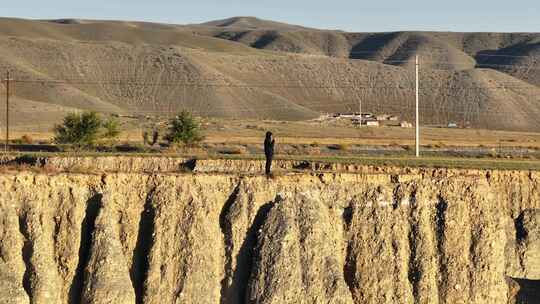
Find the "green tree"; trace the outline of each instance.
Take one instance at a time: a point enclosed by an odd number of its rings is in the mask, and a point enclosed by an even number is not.
[[[169,121],[169,131],[165,138],[169,143],[173,144],[177,144],[192,145],[199,142],[203,140],[203,137],[200,132],[200,125],[198,121],[194,118],[190,112],[186,111],[182,111],[179,115]]]
[[[104,131],[102,135],[103,137],[109,139],[113,139],[117,138],[120,133],[120,125],[119,123],[116,119],[112,118],[108,120],[104,122],[103,122],[102,126],[104,129]]]
[[[71,113],[66,116],[61,124],[55,125],[54,130],[55,135],[54,140],[56,143],[63,144],[75,144],[81,146],[93,146],[99,137],[100,128],[102,127],[102,121],[96,112],[84,112],[82,113]]]

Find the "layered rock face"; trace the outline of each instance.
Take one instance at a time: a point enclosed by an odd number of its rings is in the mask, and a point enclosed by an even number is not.
[[[425,169],[397,170],[394,175],[387,168],[383,172],[286,174],[269,179],[263,176],[216,173],[119,173],[91,174],[19,172],[0,176],[0,303],[210,303],[214,304],[257,303],[540,303],[540,174],[534,172]]]

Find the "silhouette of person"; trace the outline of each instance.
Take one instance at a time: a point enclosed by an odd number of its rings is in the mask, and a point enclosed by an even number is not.
[[[273,157],[274,151],[274,147],[275,141],[271,132],[267,131],[269,132],[266,132],[266,135],[264,143],[264,150],[266,158],[266,162],[265,171],[266,175],[270,175],[271,171],[271,165]]]

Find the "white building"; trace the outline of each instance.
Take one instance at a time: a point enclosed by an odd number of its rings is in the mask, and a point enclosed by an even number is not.
[[[413,127],[412,123],[406,122],[407,121],[403,121],[400,123],[400,127],[405,128],[411,128]]]

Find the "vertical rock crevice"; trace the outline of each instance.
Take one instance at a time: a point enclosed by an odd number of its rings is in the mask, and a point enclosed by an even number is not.
[[[448,204],[443,197],[439,194],[437,198],[435,214],[435,219],[434,223],[435,227],[436,247],[436,253],[438,258],[439,280],[438,279],[439,301],[441,303],[445,303],[445,299],[444,301],[446,291],[448,287],[446,285],[448,281],[448,269],[445,244],[445,237]]]
[[[32,267],[31,258],[33,254],[33,250],[27,225],[26,213],[24,211],[19,217],[19,231],[23,238],[23,244],[21,253],[22,259],[24,263],[25,269],[22,281],[22,286],[32,302],[32,287],[31,278],[33,270]]]
[[[149,257],[151,249],[153,245],[154,230],[156,214],[156,210],[153,203],[156,188],[154,187],[147,193],[144,206],[140,216],[137,238],[135,247],[133,253],[133,262],[130,271],[130,275],[133,287],[135,291],[136,301],[137,304],[142,304],[145,291],[145,282],[149,267]]]
[[[224,276],[221,282],[221,304],[225,304],[230,302],[230,291],[229,282],[232,278],[232,263],[233,245],[234,247],[232,225],[230,217],[231,210],[234,204],[237,200],[241,184],[237,184],[233,191],[228,198],[223,206],[223,207],[219,216],[219,224],[222,235],[223,236],[225,253],[224,254],[225,261],[224,266]]]
[[[416,190],[411,193],[411,207],[409,216],[410,226],[408,238],[409,242],[409,251],[410,249],[408,264],[408,277],[411,287],[413,299],[418,300],[419,296],[420,268],[416,259],[418,252],[417,245],[417,241],[419,237],[419,229],[415,214],[417,211],[418,206],[417,197],[417,192]]]
[[[343,274],[344,272],[344,279],[347,286],[354,300],[354,295],[359,286],[358,286],[356,278],[357,269],[357,265],[356,256],[354,253],[353,245],[351,241],[349,241],[347,246]]]
[[[441,195],[439,197],[436,206],[436,210],[435,227],[437,242],[437,251],[442,254],[445,243],[445,238],[446,216],[446,212],[448,208],[448,204]]]
[[[268,202],[260,207],[256,214],[256,215],[252,224],[249,228],[245,238],[239,250],[239,252],[236,258],[236,264],[237,266],[232,275],[232,281],[231,290],[237,290],[239,304],[243,304],[248,303],[247,298],[248,282],[252,276],[254,260],[258,253],[258,245],[257,241],[259,232],[273,206],[274,202]]]
[[[78,262],[74,277],[69,290],[69,304],[77,304],[81,303],[84,280],[84,272],[90,256],[92,238],[92,234],[95,228],[95,222],[98,214],[102,199],[102,194],[94,194],[86,203],[85,215],[81,225],[81,230],[78,258]]]
[[[523,251],[524,245],[528,235],[527,231],[524,226],[524,221],[525,213],[521,212],[519,216],[514,220],[515,236],[516,244],[515,249],[517,254],[520,270],[521,272],[525,272],[525,260]]]
[[[220,214],[220,226],[224,241],[225,259],[224,277],[221,282],[221,298],[220,303],[225,304],[241,304],[246,303],[246,294],[248,282],[251,275],[254,257],[256,253],[257,239],[258,233],[266,219],[271,208],[274,202],[269,202],[262,205],[256,211],[252,209],[252,204],[256,204],[251,195],[242,192],[242,185],[240,182],[235,188],[224,205]]]
[[[345,256],[343,270],[343,274],[345,282],[351,293],[353,296],[355,291],[358,287],[355,278],[357,270],[357,263],[354,252],[353,240],[351,238],[351,231],[350,231],[354,213],[355,213],[355,208],[356,200],[352,199],[347,207],[344,208],[343,212],[342,217],[347,243],[345,252]]]

